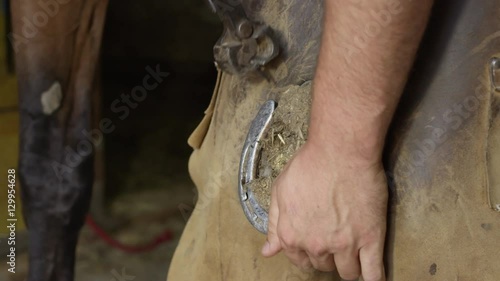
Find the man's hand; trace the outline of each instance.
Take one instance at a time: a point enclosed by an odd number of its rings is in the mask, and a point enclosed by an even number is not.
[[[322,271],[332,271],[337,269],[343,279],[354,280],[360,276],[361,270],[366,281],[377,281],[384,280],[384,269],[382,259],[386,227],[387,191],[386,179],[381,163],[353,166],[349,165],[350,160],[339,157],[331,159],[319,148],[307,143],[286,167],[274,184],[270,214],[268,241],[263,249],[264,256],[272,256],[283,250],[293,263],[301,268],[313,267]]]
[[[342,278],[351,280],[363,275],[365,281],[385,281],[383,266],[383,250],[386,226],[387,186],[381,160],[386,134],[420,42],[434,0],[413,1],[409,0],[325,0],[324,21],[322,40],[314,82],[310,124],[307,141],[274,183],[271,202],[268,241],[263,249],[264,256],[273,256],[282,250],[295,265],[302,267],[312,266],[319,270],[330,271],[337,269]]]

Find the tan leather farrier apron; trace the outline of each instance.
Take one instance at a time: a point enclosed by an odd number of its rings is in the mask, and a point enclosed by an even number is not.
[[[500,0],[447,0],[437,2],[412,74],[389,135],[385,153],[390,185],[389,225],[386,252],[387,280],[400,281],[493,281],[500,280],[500,204],[500,130],[500,92],[494,89],[500,86],[500,63],[493,59],[500,54]],[[195,150],[188,167],[199,192],[197,205],[188,222],[170,267],[168,281],[227,280],[231,281],[278,280],[301,281],[324,280],[340,280],[335,273],[301,272],[291,265],[283,254],[266,260],[259,252],[266,237],[250,225],[243,212],[238,197],[238,169],[242,148],[250,125],[262,104],[270,98],[276,99],[290,87],[312,80],[319,44],[322,8],[322,2],[297,0],[283,1],[260,0],[243,2],[244,10],[251,20],[264,23],[271,28],[280,48],[280,54],[266,65],[266,73],[261,75],[220,74],[211,103],[204,119],[188,141]]]

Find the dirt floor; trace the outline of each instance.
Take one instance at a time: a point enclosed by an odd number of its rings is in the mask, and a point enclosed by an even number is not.
[[[177,206],[183,201],[188,203],[192,198],[192,185],[188,183],[179,183],[167,189],[148,190],[139,192],[126,194],[117,198],[112,204],[111,209],[116,217],[133,219],[129,224],[111,233],[114,238],[122,242],[132,245],[138,245],[148,242],[155,236],[170,228],[174,235],[173,240],[165,243],[150,252],[135,254],[129,254],[111,247],[93,232],[88,226],[84,227],[80,238],[77,257],[76,276],[76,281],[108,281],[112,280],[121,281],[117,276],[129,275],[128,281],[136,280],[161,281],[165,280],[169,265],[175,248],[186,221]],[[0,259],[0,281],[24,281],[27,274],[27,254],[25,252],[18,257],[16,274],[8,274],[4,258]]]

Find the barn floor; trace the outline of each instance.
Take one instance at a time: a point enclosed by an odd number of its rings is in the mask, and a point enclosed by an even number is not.
[[[155,236],[168,229],[174,233],[174,240],[162,244],[152,251],[138,254],[131,254],[112,248],[94,233],[88,226],[84,227],[80,238],[77,257],[76,276],[76,281],[107,281],[114,280],[119,281],[124,279],[116,278],[116,274],[120,275],[124,271],[130,278],[125,280],[130,281],[135,280],[164,281],[167,273],[171,258],[185,223],[184,219],[180,211],[176,208],[180,199],[189,202],[191,194],[184,191],[192,188],[190,183],[180,183],[167,189],[162,189],[126,194],[115,199],[111,207],[115,217],[130,218],[131,222],[127,225],[113,232],[112,236],[116,239],[127,244],[136,245],[148,242]],[[0,258],[0,281],[24,281],[27,274],[27,253],[25,252],[18,256],[16,274],[8,274],[4,258]]]

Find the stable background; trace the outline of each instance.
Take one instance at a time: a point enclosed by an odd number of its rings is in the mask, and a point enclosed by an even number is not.
[[[201,119],[211,96],[216,74],[213,62],[212,47],[221,33],[222,27],[217,16],[211,13],[204,1],[195,0],[175,1],[151,0],[140,1],[124,0],[110,0],[102,48],[102,115],[116,121],[116,113],[111,112],[111,103],[123,93],[129,94],[134,86],[141,84],[147,66],[155,67],[158,63],[162,71],[166,71],[171,74],[134,109],[126,119],[115,122],[116,130],[105,137],[103,171],[93,204],[92,215],[104,230],[117,240],[129,245],[143,245],[167,230],[172,231],[173,239],[158,246],[151,251],[142,253],[128,253],[111,246],[86,225],[83,230],[79,241],[76,272],[76,280],[87,281],[113,280],[124,271],[135,280],[165,280],[171,258],[190,211],[194,205],[196,193],[187,171],[187,163],[191,150],[186,143],[186,139]],[[0,214],[0,226],[6,221],[6,181],[7,169],[17,167],[18,135],[17,83],[9,52],[6,0],[0,0],[0,185]],[[17,257],[17,274],[7,274],[5,253],[6,247],[5,238],[7,231],[4,227],[0,228],[0,281],[25,281],[27,266],[27,243],[21,210],[18,210]]]

